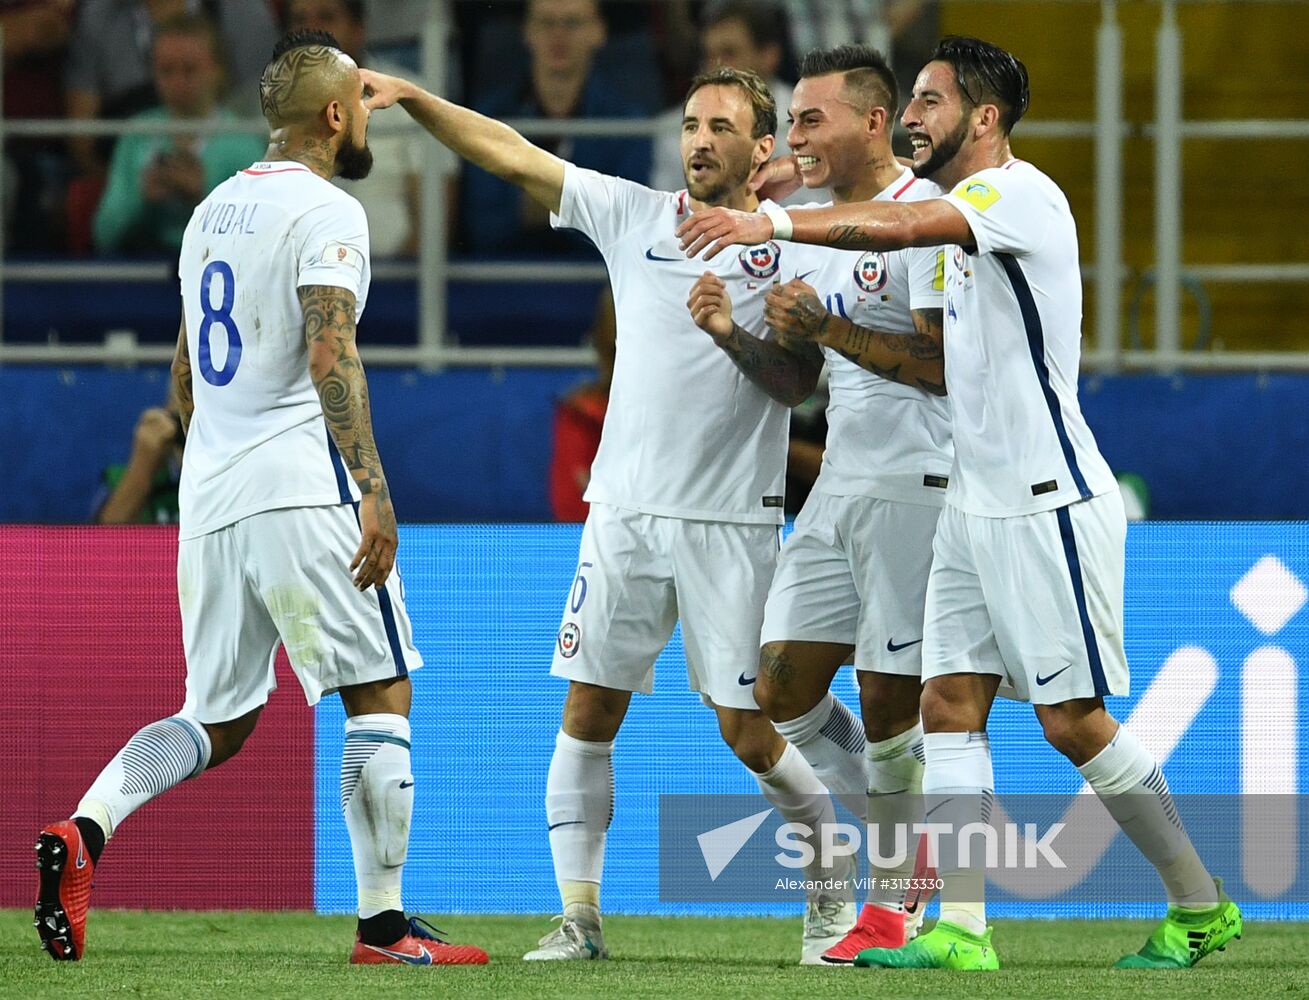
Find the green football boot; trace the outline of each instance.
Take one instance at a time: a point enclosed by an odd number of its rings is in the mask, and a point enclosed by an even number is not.
[[[935,968],[959,970],[997,970],[1000,966],[998,955],[991,945],[991,928],[983,935],[976,935],[952,923],[939,920],[934,928],[899,948],[869,948],[858,953],[854,961],[855,967],[908,968]]]
[[[1115,963],[1115,968],[1136,969],[1170,969],[1189,968],[1216,950],[1223,950],[1229,941],[1241,938],[1243,927],[1242,915],[1236,904],[1223,892],[1221,880],[1215,879],[1219,901],[1214,908],[1203,911],[1190,911],[1170,906],[1164,919],[1137,953],[1126,955]]]

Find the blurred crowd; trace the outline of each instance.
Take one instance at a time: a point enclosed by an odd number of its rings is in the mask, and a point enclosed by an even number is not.
[[[671,190],[683,187],[677,141],[682,95],[695,72],[722,64],[755,70],[770,81],[781,112],[788,106],[796,56],[811,47],[874,39],[877,12],[891,32],[894,65],[905,89],[939,33],[935,0],[497,0],[455,0],[445,80],[422,79],[420,35],[431,6],[423,0],[0,0],[0,27],[3,31],[3,113],[7,119],[136,120],[143,128],[115,139],[92,136],[9,137],[3,146],[6,252],[32,256],[166,257],[176,252],[190,211],[216,183],[260,157],[267,137],[240,128],[259,117],[257,81],[272,46],[285,29],[312,28],[330,30],[360,65],[417,79],[439,93],[496,117],[518,119],[655,118],[660,124],[656,137],[602,138],[534,135],[534,140],[578,164]],[[589,248],[556,230],[515,188],[444,156],[451,251],[476,256],[586,254]],[[417,252],[420,158],[435,154],[395,116],[379,116],[369,129],[376,165],[369,179],[349,186],[369,214],[374,257],[405,257]],[[191,134],[152,133],[150,126],[187,122]]]

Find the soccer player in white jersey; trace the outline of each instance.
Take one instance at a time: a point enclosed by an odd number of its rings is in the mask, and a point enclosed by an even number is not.
[[[705,268],[678,251],[674,229],[696,207],[723,203],[748,210],[757,204],[746,183],[772,151],[777,112],[764,83],[753,73],[725,69],[696,78],[685,104],[681,140],[688,189],[670,194],[576,167],[535,146],[501,123],[436,97],[405,81],[363,72],[373,109],[397,103],[457,155],[518,185],[552,213],[554,225],[580,230],[600,249],[608,269],[617,315],[617,357],[609,407],[586,498],[591,505],[557,643],[551,672],[570,681],[547,781],[545,801],[551,848],[563,906],[561,924],[524,957],[535,961],[605,958],[599,898],[606,834],[613,808],[612,750],[633,691],[651,692],[654,661],[681,619],[691,685],[716,712],[723,737],[782,814],[813,829],[835,820],[830,796],[802,755],[786,744],[754,702],[753,687],[764,601],[776,562],[787,436],[788,408],[809,396],[820,370],[814,359],[788,353],[783,365],[761,366],[764,297],[783,266],[777,244],[766,241],[721,261],[713,270],[735,299],[737,332],[721,350],[694,325],[685,302]],[[853,899],[816,889],[806,909],[802,961],[813,962],[853,924]],[[850,859],[842,859],[837,881],[845,881]],[[832,874],[814,867],[813,882]]]
[[[1020,61],[997,46],[971,38],[946,38],[918,77],[903,119],[913,144],[915,172],[950,190],[943,198],[908,204],[861,203],[762,216],[714,208],[690,220],[678,231],[689,254],[771,238],[884,251],[910,246],[956,244],[946,271],[945,342],[955,460],[935,541],[925,618],[922,714],[927,758],[923,793],[940,808],[931,819],[959,829],[987,813],[994,786],[985,724],[996,693],[1032,702],[1047,740],[1077,767],[1103,805],[1161,875],[1169,901],[1168,914],[1140,951],[1118,960],[1126,968],[1188,968],[1242,932],[1241,912],[1208,874],[1184,831],[1158,763],[1105,709],[1104,696],[1127,693],[1129,679],[1122,638],[1125,519],[1117,486],[1080,411],[1076,391],[1080,345],[1081,287],[1075,226],[1065,196],[1048,176],[1010,153],[1009,132],[1028,106],[1028,74]],[[993,969],[999,964],[985,919],[979,872],[959,868],[957,840],[942,838],[942,919],[932,931],[899,949],[868,949],[855,960],[859,965]]]
[[[821,472],[782,552],[766,608],[756,698],[782,734],[804,754],[831,790],[867,794],[867,820],[883,840],[871,857],[895,857],[895,830],[919,821],[923,751],[919,709],[924,604],[934,535],[952,463],[942,347],[943,249],[932,247],[889,252],[836,250],[795,244],[785,249],[787,283],[770,291],[765,314],[771,328],[791,340],[819,345],[829,367],[828,435]],[[789,140],[805,186],[831,189],[837,205],[861,201],[912,202],[941,195],[941,190],[897,161],[890,144],[898,101],[896,79],[879,53],[863,45],[810,52],[802,61],[790,113]],[[868,900],[854,929],[822,956],[827,963],[848,964],[866,947],[902,945],[923,916],[921,904],[906,916],[906,886],[914,874],[916,838],[908,839],[900,862],[876,865],[870,873]],[[837,672],[854,654],[863,728],[828,690]]]
[[[325,694],[339,692],[347,713],[340,793],[357,876],[359,917],[352,964],[485,964],[481,948],[445,944],[403,913],[401,886],[414,795],[410,756],[410,671],[421,667],[394,562],[398,538],[394,511],[371,425],[366,381],[354,340],[370,284],[368,223],[358,201],[328,181],[364,177],[373,163],[365,137],[369,116],[357,67],[328,33],[298,31],[279,42],[261,80],[261,104],[271,132],[266,158],[222,183],[196,208],[185,234],[178,264],[184,312],[171,376],[188,444],[180,488],[178,583],[187,673],[182,711],[137,731],[86,791],[71,819],[46,826],[35,847],[41,872],[36,917],[42,944],[55,960],[81,959],[92,874],[106,841],[132,812],[170,788],[234,756],[251,733],[275,682],[273,660],[281,644],[311,706]]]

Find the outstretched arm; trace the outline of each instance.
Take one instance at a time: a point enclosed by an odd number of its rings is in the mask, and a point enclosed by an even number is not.
[[[771,289],[765,301],[765,318],[771,327],[796,341],[809,341],[829,347],[859,366],[881,377],[917,388],[934,395],[945,395],[943,336],[943,314],[941,309],[912,310],[915,332],[911,334],[892,334],[860,326],[825,309],[812,288],[796,280]]]
[[[355,574],[354,585],[360,590],[383,585],[393,567],[398,540],[395,514],[373,434],[367,385],[363,366],[357,351],[355,320],[356,295],[347,289],[333,286],[303,286],[297,289],[303,314],[309,371],[318,393],[329,433],[362,496],[359,513],[362,536],[360,544],[349,566]]]
[[[372,112],[399,103],[413,119],[460,157],[521,188],[534,200],[553,212],[558,212],[561,202],[565,161],[535,145],[503,123],[434,95],[410,81],[361,69],[361,81],[371,92],[364,102]]]
[[[706,271],[693,287],[687,304],[694,320],[733,361],[749,380],[761,388],[773,399],[789,407],[803,403],[814,391],[822,365],[822,354],[817,346],[804,340],[793,340],[770,330],[764,339],[753,336],[731,319],[731,302],[722,279]]]
[[[717,207],[696,212],[679,226],[677,233],[689,258],[700,254],[707,260],[733,244],[753,245],[773,239],[843,248],[885,251],[943,245],[973,246],[975,241],[965,215],[947,201],[939,198],[909,203],[863,201],[817,208],[786,210],[791,232],[778,231],[772,217],[759,213],[748,213]]]

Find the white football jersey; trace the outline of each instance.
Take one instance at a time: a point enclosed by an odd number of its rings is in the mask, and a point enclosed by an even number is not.
[[[1118,488],[1080,411],[1077,395],[1082,309],[1082,289],[1075,223],[1064,195],[1050,178],[1025,161],[1013,160],[1003,166],[985,169],[962,181],[944,198],[965,215],[977,244],[976,254],[954,248],[946,265],[946,368],[956,459],[946,501],[968,513],[999,517],[1053,509]]]
[[[196,405],[187,439],[179,495],[181,539],[211,532],[257,512],[280,508],[337,504],[358,499],[358,492],[328,434],[318,395],[309,374],[302,313],[296,289],[310,284],[345,288],[356,295],[356,321],[363,312],[370,280],[367,220],[358,201],[297,162],[259,162],[222,183],[196,208],[183,239],[178,265]]]
[[[828,435],[819,476],[813,490],[833,496],[864,496],[931,506],[942,506],[952,462],[949,403],[946,398],[876,376],[830,348],[823,348],[829,371]],[[911,310],[943,308],[943,266],[948,251],[941,248],[914,248],[888,253],[838,250],[819,246],[786,244],[786,280],[797,277],[814,287],[827,309],[861,326],[890,333],[914,333]],[[873,201],[917,201],[941,196],[941,189],[927,180],[916,179],[908,168]]]
[[[733,320],[754,336],[764,335],[763,298],[780,273],[782,250],[775,241],[722,255],[710,262],[685,257],[674,231],[690,212],[688,194],[666,193],[567,164],[560,210],[551,225],[579,230],[598,247],[607,265],[617,316],[616,362],[609,405],[585,500],[646,513],[682,518],[745,523],[780,523],[790,411],[752,383],[693,321],[686,304],[694,283],[708,269],[722,277],[733,303]]]

